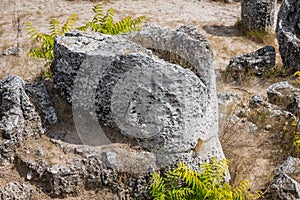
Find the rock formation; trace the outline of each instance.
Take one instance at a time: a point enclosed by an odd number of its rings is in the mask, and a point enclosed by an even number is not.
[[[4,186],[0,187],[0,198],[4,200],[10,200],[8,199],[19,200],[29,200],[33,196],[34,192],[33,188],[30,186],[25,184],[21,184],[17,182],[13,182],[15,183],[9,183]]]
[[[36,113],[34,105],[31,102],[25,91],[25,83],[20,77],[14,76],[8,76],[0,81],[0,107],[1,115],[0,128],[3,138],[0,142],[0,147],[1,153],[0,158],[1,162],[8,160],[13,161],[14,157],[14,152],[15,148],[21,144],[27,138],[34,136],[38,136],[44,133],[39,115]]]
[[[254,75],[260,76],[266,71],[270,69],[275,66],[275,62],[276,56],[275,48],[272,46],[266,46],[254,52],[238,56],[230,59],[229,65],[226,68],[226,78],[231,81],[241,81],[245,75],[245,73],[256,74]]]
[[[299,19],[300,13],[300,1],[296,0],[283,0],[279,11],[278,16],[276,31],[280,54],[281,54],[282,61],[285,66],[290,67],[295,71],[300,70],[300,17]]]
[[[45,121],[51,125],[53,125],[57,123],[58,119],[50,97],[45,86],[45,84],[43,81],[39,81],[31,84],[27,84],[26,86],[26,90],[27,94],[31,97],[31,100],[35,103],[37,108],[39,109],[42,116]]]
[[[100,190],[106,187],[120,199],[149,199],[149,186],[152,173],[156,170],[165,171],[182,161],[199,171],[199,164],[213,157],[225,158],[218,137],[218,116],[215,74],[212,64],[213,56],[208,41],[194,27],[184,26],[175,31],[165,28],[147,25],[137,32],[116,36],[72,32],[57,38],[55,44],[54,86],[72,106],[72,112],[76,130],[83,144],[73,144],[62,141],[57,133],[66,134],[67,130],[58,130],[52,129],[58,120],[53,104],[44,83],[39,81],[27,84],[19,77],[9,76],[0,81],[0,113],[1,117],[0,126],[3,138],[0,142],[1,164],[8,160],[14,164],[21,177],[40,188],[51,197],[77,196],[83,190]],[[0,189],[0,194],[12,199],[15,194],[28,199],[32,196],[32,189],[17,183],[10,183]],[[45,137],[42,123],[52,131]]]
[[[299,182],[300,159],[292,157],[288,157],[288,159],[281,165],[275,170],[275,175],[276,175],[270,185],[265,196],[268,199],[299,199],[300,197],[300,186],[298,182],[291,177],[297,177]]]
[[[165,28],[147,25],[137,32],[113,37],[99,34],[90,34],[78,32],[72,32],[56,39],[55,46],[54,85],[72,105],[75,125],[83,143],[97,147],[107,146],[109,150],[104,148],[94,156],[98,163],[94,163],[93,167],[98,170],[99,175],[93,175],[91,179],[85,174],[94,174],[86,164],[92,162],[93,157],[83,158],[61,166],[45,167],[49,169],[41,173],[53,182],[62,182],[59,177],[66,176],[73,180],[74,185],[99,185],[99,187],[112,184],[116,184],[121,187],[115,178],[130,169],[135,169],[135,174],[129,182],[123,183],[131,190],[126,195],[140,194],[139,199],[146,198],[143,192],[149,180],[149,174],[156,168],[167,168],[181,161],[196,169],[200,163],[212,157],[224,158],[221,146],[218,139],[217,101],[216,92],[215,74],[212,64],[213,56],[208,42],[194,27],[184,26],[175,31]],[[140,149],[140,153],[131,156],[126,148],[121,153],[110,141],[125,142]],[[126,168],[118,167],[123,162],[122,157],[133,158],[133,162],[127,163]],[[52,189],[59,192],[53,195],[67,194],[65,189]],[[97,176],[111,176],[115,177],[109,181]],[[137,158],[146,161],[137,168]],[[80,181],[71,177],[87,177]],[[78,168],[74,167],[74,163],[81,163]],[[75,192],[77,187],[70,189],[71,193]],[[136,182],[140,182],[140,186],[136,188]],[[25,166],[29,166],[25,161]]]
[[[247,30],[264,31],[270,31],[272,30],[274,26],[276,7],[276,0],[242,0],[241,7],[241,16],[242,24]]]
[[[281,106],[283,109],[288,110],[295,114],[299,117],[299,105],[298,105],[300,93],[300,89],[295,87],[291,85],[287,82],[278,82],[273,84],[267,89],[268,101],[273,104]]]

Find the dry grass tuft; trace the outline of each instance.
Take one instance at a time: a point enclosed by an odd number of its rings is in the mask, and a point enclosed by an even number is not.
[[[234,27],[239,31],[241,35],[246,37],[248,39],[256,43],[266,45],[276,46],[276,34],[274,33],[269,32],[265,31],[247,30],[243,25],[240,19],[235,23]]]

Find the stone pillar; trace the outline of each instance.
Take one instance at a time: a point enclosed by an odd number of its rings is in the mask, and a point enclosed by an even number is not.
[[[300,71],[300,0],[283,0],[280,9],[278,13],[278,17],[276,30],[276,34],[279,46],[279,49],[283,64],[288,67],[289,67],[294,71]]]
[[[243,26],[248,30],[265,31],[269,31],[273,30],[275,18],[276,4],[276,0],[243,0],[241,4],[241,18]]]

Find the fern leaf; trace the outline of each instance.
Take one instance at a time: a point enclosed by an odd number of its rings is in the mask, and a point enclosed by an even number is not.
[[[76,21],[77,21],[77,15],[73,13],[73,15],[72,13],[68,19],[67,19],[65,23],[62,27],[60,34],[61,35],[62,35],[69,31],[73,29],[73,26]]]
[[[98,4],[96,5],[92,8],[92,9],[95,14],[92,20],[92,22],[97,23],[101,23],[102,20],[104,15],[103,14],[103,8],[102,4]]]
[[[50,34],[52,38],[53,38],[58,35],[60,35],[60,21],[58,19],[54,18],[50,20],[50,25],[49,23],[50,29]]]

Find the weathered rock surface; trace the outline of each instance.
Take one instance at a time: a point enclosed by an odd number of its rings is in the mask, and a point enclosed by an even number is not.
[[[283,0],[279,11],[278,16],[276,31],[280,54],[281,54],[282,61],[285,66],[290,67],[295,71],[300,70],[300,17],[299,19],[300,13],[300,1],[296,0]]]
[[[15,183],[9,183],[4,186],[0,187],[0,198],[3,200],[30,200],[32,197],[34,193],[34,191],[32,187],[28,185],[24,184],[21,184],[17,182],[13,182]]]
[[[203,143],[203,150],[211,147],[216,148],[208,156],[209,158],[212,154],[217,155],[223,154],[218,150],[218,138],[216,136],[218,132],[218,123],[216,85],[216,77],[214,69],[212,66],[213,56],[208,40],[195,28],[190,26],[183,26],[175,31],[165,28],[154,26],[145,26],[140,31],[132,33],[126,36],[126,38],[148,49],[152,49],[154,53],[158,53],[159,57],[169,62],[179,64],[184,60],[184,64],[182,66],[186,67],[194,72],[203,83],[206,89],[204,93],[208,94],[208,98],[204,97],[204,98],[207,103],[204,116],[202,125],[208,134],[207,137],[203,135],[199,137]],[[192,112],[200,114],[202,111],[193,110]],[[196,89],[193,93],[202,93],[200,90]],[[178,55],[177,59],[172,59],[174,55]],[[209,141],[206,139],[212,136]],[[165,52],[170,52],[166,56]],[[187,98],[185,102],[190,102]],[[188,121],[192,121],[191,117]],[[201,155],[205,158],[204,154]],[[195,108],[199,107],[195,105]],[[157,39],[159,36],[160,40]],[[194,98],[198,97],[191,97]]]
[[[51,126],[52,125],[56,124],[58,120],[55,109],[54,109],[52,101],[49,95],[46,87],[44,82],[43,81],[39,81],[37,82],[36,82],[29,84],[26,85],[26,91],[27,93],[30,97],[33,102],[34,103],[35,103],[38,109],[39,109],[44,120],[48,122]]]
[[[260,76],[266,71],[270,69],[275,66],[275,62],[276,56],[275,48],[272,46],[266,46],[254,52],[238,56],[230,59],[229,65],[226,67],[226,71],[227,77],[229,80],[238,81],[243,78],[243,74],[247,73],[251,73]]]
[[[4,50],[2,54],[2,55],[6,56],[11,55],[18,56],[23,50],[20,48],[13,46],[11,47],[10,47]]]
[[[251,97],[249,101],[249,107],[252,108],[258,108],[258,107],[263,105],[264,101],[263,97],[259,95],[255,95]]]
[[[287,175],[282,173],[281,173],[276,176],[275,177],[271,183],[268,193],[263,196],[268,199],[272,199],[277,200],[277,199],[282,200],[295,200],[300,198],[300,186],[298,182],[297,182]]]
[[[269,31],[273,29],[275,20],[276,4],[277,0],[242,0],[241,5],[241,15],[242,23],[245,28],[249,30],[265,31]]]
[[[28,177],[42,176],[49,180],[51,190],[47,191],[55,196],[73,194],[78,190],[78,186],[88,188],[109,186],[116,189],[119,197],[139,199],[148,198],[146,194],[149,186],[149,175],[155,168],[162,169],[167,168],[179,162],[183,161],[193,168],[199,170],[198,165],[212,157],[225,158],[218,137],[218,123],[215,73],[212,66],[213,56],[208,41],[194,27],[184,26],[175,31],[157,26],[148,25],[143,27],[140,31],[114,37],[98,34],[89,34],[77,32],[73,32],[57,38],[55,42],[55,65],[54,82],[55,86],[66,98],[72,104],[74,121],[79,135],[84,143],[101,148],[106,144],[112,149],[104,149],[61,165],[42,167],[34,167],[26,161],[22,162],[29,169],[44,169],[40,174],[33,170]],[[131,153],[130,149],[111,147],[110,141],[117,141],[122,142],[122,138],[126,138],[127,143],[138,148],[139,152]],[[123,182],[118,179],[124,175],[129,176],[128,181]],[[101,125],[106,132],[101,136]],[[72,184],[68,186],[65,180]],[[186,66],[186,69],[178,65]]]
[[[12,160],[13,158],[14,149],[20,144],[27,138],[31,136],[36,136],[40,135],[44,133],[39,115],[35,112],[35,108],[31,102],[25,91],[25,84],[23,80],[19,77],[15,76],[8,76],[0,81],[0,115],[1,119],[0,124],[0,129],[2,133],[3,140],[0,140],[1,160],[6,159]]]
[[[276,174],[284,173],[290,176],[299,176],[300,174],[300,159],[298,158],[292,157],[288,157],[280,166],[279,165],[275,171],[275,175]]]
[[[267,89],[268,101],[273,104],[277,105],[282,106],[283,109],[285,109],[289,110],[295,114],[296,111],[297,113],[297,99],[299,95],[300,97],[300,89],[295,87],[291,85],[287,82],[279,82],[273,84]]]
[[[58,140],[52,140],[53,143],[61,148],[68,155],[69,159],[61,161],[61,163],[54,163],[50,160],[34,160],[23,155],[19,152],[17,157],[18,161],[18,169],[24,174],[22,174],[27,180],[42,186],[43,191],[53,197],[77,196],[83,189],[90,190],[100,190],[104,188],[109,188],[113,193],[118,194],[118,199],[149,199],[149,185],[151,177],[151,173],[157,168],[155,154],[143,151],[131,149],[126,145],[114,144],[105,146],[93,147],[78,145],[71,145]]]
[[[300,184],[291,177],[295,177],[299,179],[300,171],[300,158],[288,157],[289,158],[275,170],[275,175],[276,175],[271,183],[267,193],[265,196],[269,199],[279,199],[290,200],[299,199],[300,197]]]
[[[164,152],[169,154],[188,153],[194,149],[200,139],[203,143],[203,149],[198,155],[206,159],[212,156],[223,157],[217,134],[218,127],[217,120],[217,101],[215,89],[215,75],[212,65],[212,52],[206,39],[193,28],[185,26],[176,31],[154,26],[145,26],[140,31],[117,37],[110,37],[102,35],[85,35],[81,33],[71,33],[56,39],[55,53],[56,61],[54,79],[55,87],[64,93],[68,101],[81,106],[75,110],[87,109],[87,102],[91,100],[83,98],[88,96],[85,88],[88,85],[96,90],[96,96],[90,93],[95,101],[97,116],[106,126],[119,131],[122,135],[132,138],[143,148],[159,154]],[[165,52],[170,52],[174,55],[178,55],[188,63],[194,73],[177,65],[166,62],[167,58]],[[158,50],[163,56],[164,60],[157,58],[147,48]],[[85,116],[81,112],[79,116]]]

